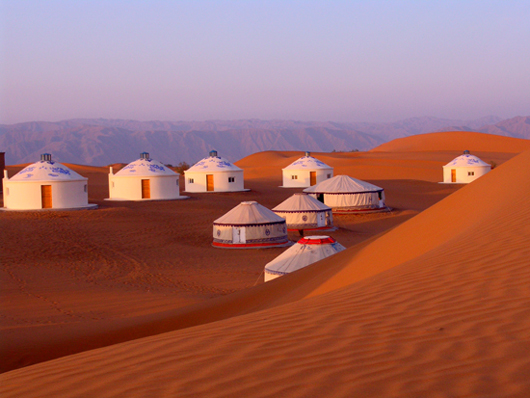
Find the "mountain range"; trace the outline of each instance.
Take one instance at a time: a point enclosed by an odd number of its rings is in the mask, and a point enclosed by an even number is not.
[[[530,116],[513,118],[504,120],[494,116],[473,120],[458,120],[429,117],[412,118],[392,123],[347,123],[249,119],[245,120],[182,121],[144,121],[113,119],[73,119],[56,122],[35,121],[8,125],[0,125],[0,151],[6,152],[6,164],[30,163],[38,160],[41,153],[52,153],[55,161],[98,166],[121,162],[127,163],[138,158],[141,151],[149,152],[153,158],[167,164],[177,164],[182,161],[192,164],[206,156],[211,149],[216,149],[220,155],[231,161],[235,161],[255,152],[270,150],[290,150],[324,152],[339,151],[368,150],[393,139],[413,135],[441,131],[473,131],[530,139]]]

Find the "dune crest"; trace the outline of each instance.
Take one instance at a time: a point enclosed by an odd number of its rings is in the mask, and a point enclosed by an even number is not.
[[[515,153],[519,153],[530,148],[530,140],[495,135],[475,132],[459,131],[447,131],[417,135],[396,139],[378,146],[368,152],[387,152],[432,151],[462,151],[467,149],[473,151],[482,151],[489,152],[493,150],[497,152]]]

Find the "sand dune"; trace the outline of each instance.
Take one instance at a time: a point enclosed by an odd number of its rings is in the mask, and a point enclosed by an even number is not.
[[[177,328],[179,320],[204,324],[65,357],[5,373],[0,378],[2,396],[99,396],[170,396],[189,397],[278,396],[301,397],[313,396],[502,397],[527,397],[530,393],[530,308],[527,303],[530,296],[530,209],[527,202],[530,192],[530,151],[515,157],[487,175],[452,194],[416,216],[381,235],[376,234],[343,252],[297,272],[260,286],[202,304],[194,310],[185,309],[171,320]]]
[[[0,364],[0,371],[5,371],[58,357],[150,335],[221,319],[228,314],[237,315],[257,310],[271,303],[270,294],[258,289],[252,299],[247,296],[244,306],[236,303],[239,296],[230,294],[261,283],[263,267],[283,250],[277,249],[238,252],[217,250],[211,247],[212,222],[243,200],[257,200],[270,209],[298,190],[280,189],[282,163],[299,157],[301,153],[266,152],[241,160],[246,173],[254,169],[255,178],[247,178],[246,185],[252,191],[234,194],[192,195],[188,201],[148,203],[103,201],[108,195],[108,169],[73,165],[68,166],[89,178],[89,202],[99,204],[98,211],[3,213],[0,219],[0,230],[10,232],[0,240],[2,290],[0,294],[0,354],[4,359]],[[392,213],[376,215],[335,217],[335,222],[340,228],[332,234],[344,246],[351,247],[375,236],[401,223],[460,188],[417,180],[403,181],[399,171],[395,179],[377,180],[387,190],[388,204],[395,209]],[[372,177],[380,178],[386,174],[383,169],[348,160],[342,153],[321,154],[331,165],[340,164],[349,172],[356,173],[368,168]],[[421,170],[415,160],[400,162],[398,157],[391,161],[404,169]],[[302,290],[282,299],[278,304],[298,299],[309,292]],[[220,311],[212,312],[208,307],[211,299],[217,299]],[[21,169],[20,165],[7,167],[11,176]],[[260,169],[260,165],[274,165],[277,160],[280,166]],[[293,232],[290,239],[295,240],[299,237]]]
[[[454,150],[461,151],[467,149],[472,151],[487,152],[491,151],[498,152],[520,153],[522,151],[530,148],[530,140],[515,138],[482,133],[458,131],[450,131],[444,132],[424,134],[400,138],[383,144],[371,150],[370,152],[397,152],[420,151],[450,151]]]

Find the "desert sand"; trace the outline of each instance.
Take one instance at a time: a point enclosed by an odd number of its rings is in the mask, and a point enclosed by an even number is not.
[[[255,200],[271,208],[298,190],[279,188],[282,169],[302,153],[262,152],[236,162],[244,171],[248,193],[191,195],[190,200],[169,202],[105,203],[107,169],[71,165],[75,170],[88,177],[90,202],[101,205],[97,211],[0,213],[2,274],[2,374],[0,378],[1,397],[58,397],[177,396],[182,397],[285,396],[291,397],[330,396],[483,397],[526,396],[530,395],[530,211],[528,204],[530,191],[530,142],[521,139],[514,148],[507,138],[462,132],[462,143],[452,132],[410,137],[405,149],[398,141],[372,151],[313,155],[335,168],[335,174],[349,174],[384,187],[392,213],[335,217],[339,229],[329,234],[349,249],[294,273],[264,284],[261,273],[264,265],[284,249],[234,251],[211,248],[211,222],[243,200]],[[500,166],[470,185],[441,185],[442,167],[465,149]],[[441,138],[448,137],[439,150],[422,150]],[[9,168],[11,176],[21,166]]]

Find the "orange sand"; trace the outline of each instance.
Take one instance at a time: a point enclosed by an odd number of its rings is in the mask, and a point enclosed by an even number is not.
[[[97,346],[104,347],[10,371],[0,376],[1,397],[66,396],[132,396],[226,397],[241,396],[318,396],[497,397],[530,395],[530,266],[530,209],[527,202],[530,192],[530,150],[510,160],[479,180],[462,188],[442,185],[422,179],[435,173],[424,167],[430,154],[400,159],[401,153],[384,152],[381,163],[389,159],[396,163],[395,176],[407,176],[417,168],[418,179],[391,178],[357,162],[378,162],[376,154],[326,154],[318,157],[330,165],[349,171],[362,170],[387,190],[388,203],[399,208],[394,214],[358,218],[351,216],[338,220],[342,227],[334,236],[349,249],[295,273],[249,289],[244,289],[267,261],[281,251],[230,252],[209,248],[210,219],[242,198],[235,195],[195,195],[190,201],[168,202],[154,210],[146,203],[111,206],[90,212],[68,212],[69,218],[61,220],[60,213],[1,214],[0,227],[14,231],[2,239],[3,275],[9,289],[3,289],[2,336],[10,339],[9,356],[25,356],[28,364],[52,357],[44,355],[52,349],[63,354]],[[238,163],[248,174],[249,197],[271,206],[296,191],[278,189],[281,179],[272,173],[275,163],[284,167],[300,154],[259,153]],[[155,236],[142,239],[129,232],[124,239],[117,237],[139,222]],[[144,250],[172,232],[176,234],[143,255]],[[495,153],[498,137],[493,136],[491,146],[481,149],[486,153]],[[44,239],[23,237],[35,228]],[[215,290],[229,287],[237,292],[226,296]],[[196,283],[185,292],[178,283]],[[438,163],[438,177],[448,158]],[[498,160],[508,159],[507,152],[499,152]],[[19,240],[28,239],[23,248],[16,248]],[[267,164],[260,178],[258,164]],[[108,228],[109,239],[98,238]]]

